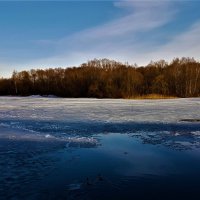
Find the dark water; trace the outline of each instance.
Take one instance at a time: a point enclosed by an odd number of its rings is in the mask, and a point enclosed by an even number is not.
[[[60,132],[56,131],[50,135],[45,134],[50,130],[46,130],[43,134],[34,134],[23,132],[11,131],[5,136],[7,128],[1,129],[0,150],[0,199],[100,199],[189,199],[198,199],[200,192],[199,188],[200,184],[200,138],[199,136],[200,124],[155,124],[151,123],[103,124],[96,124],[96,133],[94,127],[92,128],[91,124],[81,123],[74,125],[74,130],[79,129],[76,133],[76,137],[63,136]],[[40,126],[45,127],[46,123]]]
[[[199,107],[200,103],[199,99],[151,101],[97,100],[79,100],[53,99],[11,98],[6,97],[0,99],[0,200],[36,199],[61,200],[118,200],[175,199],[199,200],[200,195],[200,122],[195,119],[200,119]]]

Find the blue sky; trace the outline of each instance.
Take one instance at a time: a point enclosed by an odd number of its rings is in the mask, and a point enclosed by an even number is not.
[[[82,63],[94,58],[106,58],[113,59],[124,62],[128,61],[130,64],[147,65],[151,60],[155,60],[165,59],[169,61],[176,57],[193,57],[199,61],[200,55],[200,1],[163,0],[133,1],[127,1],[123,0],[115,1],[85,1],[80,1],[12,1],[0,2],[0,76],[9,77],[14,69],[18,71],[34,68],[64,67],[71,66],[78,66]]]

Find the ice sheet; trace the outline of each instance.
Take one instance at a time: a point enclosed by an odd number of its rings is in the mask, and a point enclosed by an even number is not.
[[[184,136],[187,141],[190,139],[191,145],[199,146],[199,138],[200,124],[197,119],[200,119],[200,98],[177,99],[161,100],[135,100],[113,99],[80,99],[52,98],[36,96],[28,97],[0,97],[0,137],[6,136],[2,132],[2,128],[12,129],[21,131],[21,134],[9,135],[10,138],[35,140],[35,138],[42,140],[64,140],[68,142],[67,144],[73,146],[81,146],[85,144],[92,147],[97,145],[97,141],[93,142],[93,138],[99,134],[120,133],[125,134],[129,134],[136,137],[140,137],[144,142],[154,143],[163,143],[167,144],[172,141],[176,140],[176,146],[184,143],[177,140]],[[188,120],[184,121],[183,119],[192,119]]]
[[[74,99],[56,98],[52,98],[36,97],[38,98],[32,97],[0,97],[0,119],[14,119],[45,120],[80,121],[92,121],[115,122],[125,122],[129,121],[134,122],[178,122],[183,119],[200,119],[200,98],[177,99],[161,100],[133,100],[111,99]]]

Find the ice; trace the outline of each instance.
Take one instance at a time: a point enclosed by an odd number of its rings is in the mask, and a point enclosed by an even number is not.
[[[175,138],[186,137],[193,137],[192,142],[199,137],[200,124],[197,119],[200,119],[200,114],[199,110],[200,102],[200,98],[152,100],[137,100],[115,99],[90,99],[84,98],[76,99],[58,98],[35,96],[27,97],[0,97],[0,133],[2,136],[2,127],[6,127],[10,129],[26,132],[30,136],[25,138],[37,138],[49,140],[60,140],[66,142],[68,146],[75,146],[79,147],[83,146],[94,147],[99,142],[94,140],[94,136],[100,134],[119,133],[137,135],[145,142],[154,143],[167,143],[166,140],[172,140],[171,137]],[[185,122],[184,119],[190,119]],[[19,137],[23,138],[23,134]]]
[[[94,147],[98,146],[99,143],[98,143],[97,139],[96,139],[92,137],[70,137],[66,139],[67,144],[66,147],[88,147],[86,148]]]
[[[200,98],[179,99],[161,100],[144,100],[102,99],[76,99],[54,98],[49,98],[37,96],[37,98],[33,97],[24,98],[20,97],[0,97],[0,119],[28,119],[32,120],[36,119],[45,120],[49,119],[70,121],[71,120],[79,120],[83,121],[88,120],[92,121],[115,122],[125,122],[129,121],[134,122],[179,122],[183,119],[200,119],[200,114],[199,110],[200,102]]]
[[[45,138],[52,138],[53,136],[49,134],[47,134],[46,133]]]
[[[200,131],[199,131],[190,132],[193,134],[194,135],[200,136]]]
[[[72,183],[74,184],[69,184],[68,186],[68,190],[72,191],[75,190],[80,190],[81,189],[81,185],[83,184],[79,183]]]

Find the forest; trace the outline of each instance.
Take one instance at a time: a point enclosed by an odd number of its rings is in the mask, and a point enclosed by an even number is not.
[[[151,62],[146,66],[131,65],[127,63],[122,63],[107,59],[95,59],[82,64],[78,67],[59,68],[39,69],[34,69],[27,71],[22,71],[20,72],[14,71],[11,78],[0,78],[0,95],[26,96],[33,95],[40,95],[44,96],[49,95],[54,95],[60,97],[84,97],[107,98],[133,98],[144,95],[155,94],[166,96],[179,97],[200,97],[200,63],[193,58],[184,58],[175,58],[169,63],[163,60],[155,62]]]

